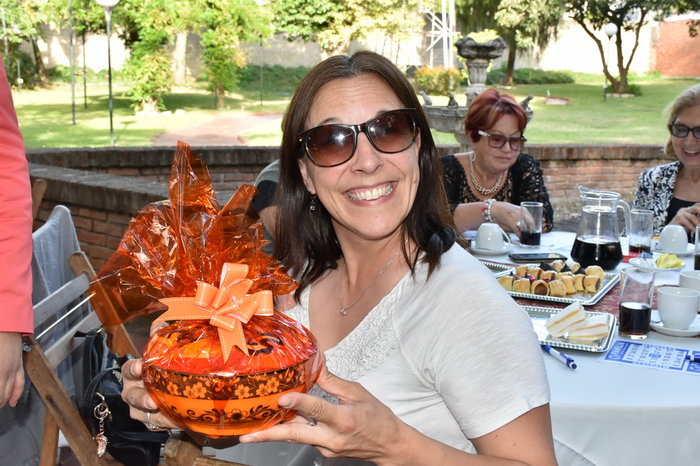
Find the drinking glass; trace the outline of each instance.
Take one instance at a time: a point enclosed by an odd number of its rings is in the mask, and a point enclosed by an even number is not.
[[[630,213],[629,253],[632,256],[639,256],[644,252],[651,253],[651,246],[653,227],[653,211],[645,209],[632,209]]]
[[[695,229],[694,248],[694,270],[700,270],[700,224],[698,224]]]
[[[621,290],[619,308],[619,334],[623,337],[634,340],[645,339],[650,329],[650,324],[652,297],[654,287],[655,271],[650,269],[635,267],[627,267],[621,271]]]
[[[532,201],[525,201],[520,203],[522,216],[519,223],[520,237],[520,242],[522,246],[531,247],[536,247],[540,245],[542,229],[543,203]]]

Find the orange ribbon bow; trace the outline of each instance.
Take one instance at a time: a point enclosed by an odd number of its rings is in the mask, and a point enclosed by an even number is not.
[[[249,354],[243,330],[243,324],[247,323],[253,315],[270,316],[274,314],[272,290],[263,290],[251,295],[246,294],[253,284],[253,280],[247,279],[248,266],[244,264],[230,263],[225,263],[222,270],[219,287],[203,282],[197,282],[197,288],[194,297],[186,297],[164,298],[159,300],[168,306],[168,310],[153,321],[156,324],[164,321],[183,320],[204,320],[208,319],[210,324],[217,327],[224,360],[228,360],[232,348],[236,346],[247,355]]]

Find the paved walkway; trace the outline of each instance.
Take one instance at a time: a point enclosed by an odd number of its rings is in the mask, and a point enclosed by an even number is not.
[[[246,140],[239,138],[239,133],[247,129],[272,121],[282,119],[282,114],[251,113],[240,117],[217,118],[194,125],[175,129],[162,133],[152,138],[153,146],[174,145],[180,140],[194,146],[205,146],[247,145]]]

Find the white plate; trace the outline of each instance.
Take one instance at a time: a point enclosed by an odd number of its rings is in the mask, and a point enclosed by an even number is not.
[[[685,256],[694,254],[694,244],[689,243],[688,242],[687,247],[685,252],[677,253],[679,252],[666,251],[662,250],[658,244],[652,250],[652,252],[659,253],[664,253],[675,254],[679,256]]]
[[[489,250],[481,249],[477,247],[469,247],[470,252],[477,255],[491,256],[495,256],[507,254],[514,246],[509,243],[504,245],[504,247],[500,250]]]
[[[654,262],[656,258],[647,260],[643,259],[639,257],[634,258],[630,259],[629,263],[638,267],[652,269],[657,272],[661,272],[678,271],[682,270],[685,266],[685,262],[683,266],[672,268],[662,268],[656,267]]]
[[[692,337],[700,335],[700,316],[696,317],[693,323],[688,328],[684,330],[672,329],[664,327],[661,321],[657,310],[652,310],[651,317],[651,327],[658,332],[666,335],[680,337]]]

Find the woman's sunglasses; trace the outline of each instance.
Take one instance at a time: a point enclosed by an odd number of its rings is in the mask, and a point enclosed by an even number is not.
[[[383,153],[397,153],[408,149],[413,143],[418,132],[414,117],[415,108],[406,108],[389,111],[377,116],[363,123],[354,125],[338,124],[330,124],[318,126],[310,129],[299,134],[298,140],[313,163],[321,167],[331,167],[343,164],[350,160],[353,156],[357,146],[358,133],[364,133],[374,148]]]
[[[508,142],[511,149],[518,152],[527,141],[527,139],[523,136],[507,138],[506,136],[499,134],[491,134],[481,130],[478,130],[477,133],[488,138],[488,145],[493,148],[500,149]]]
[[[681,124],[674,123],[669,125],[669,129],[671,133],[674,137],[681,138],[686,138],[691,132],[696,139],[700,140],[700,126],[694,127],[689,127],[685,125]]]

